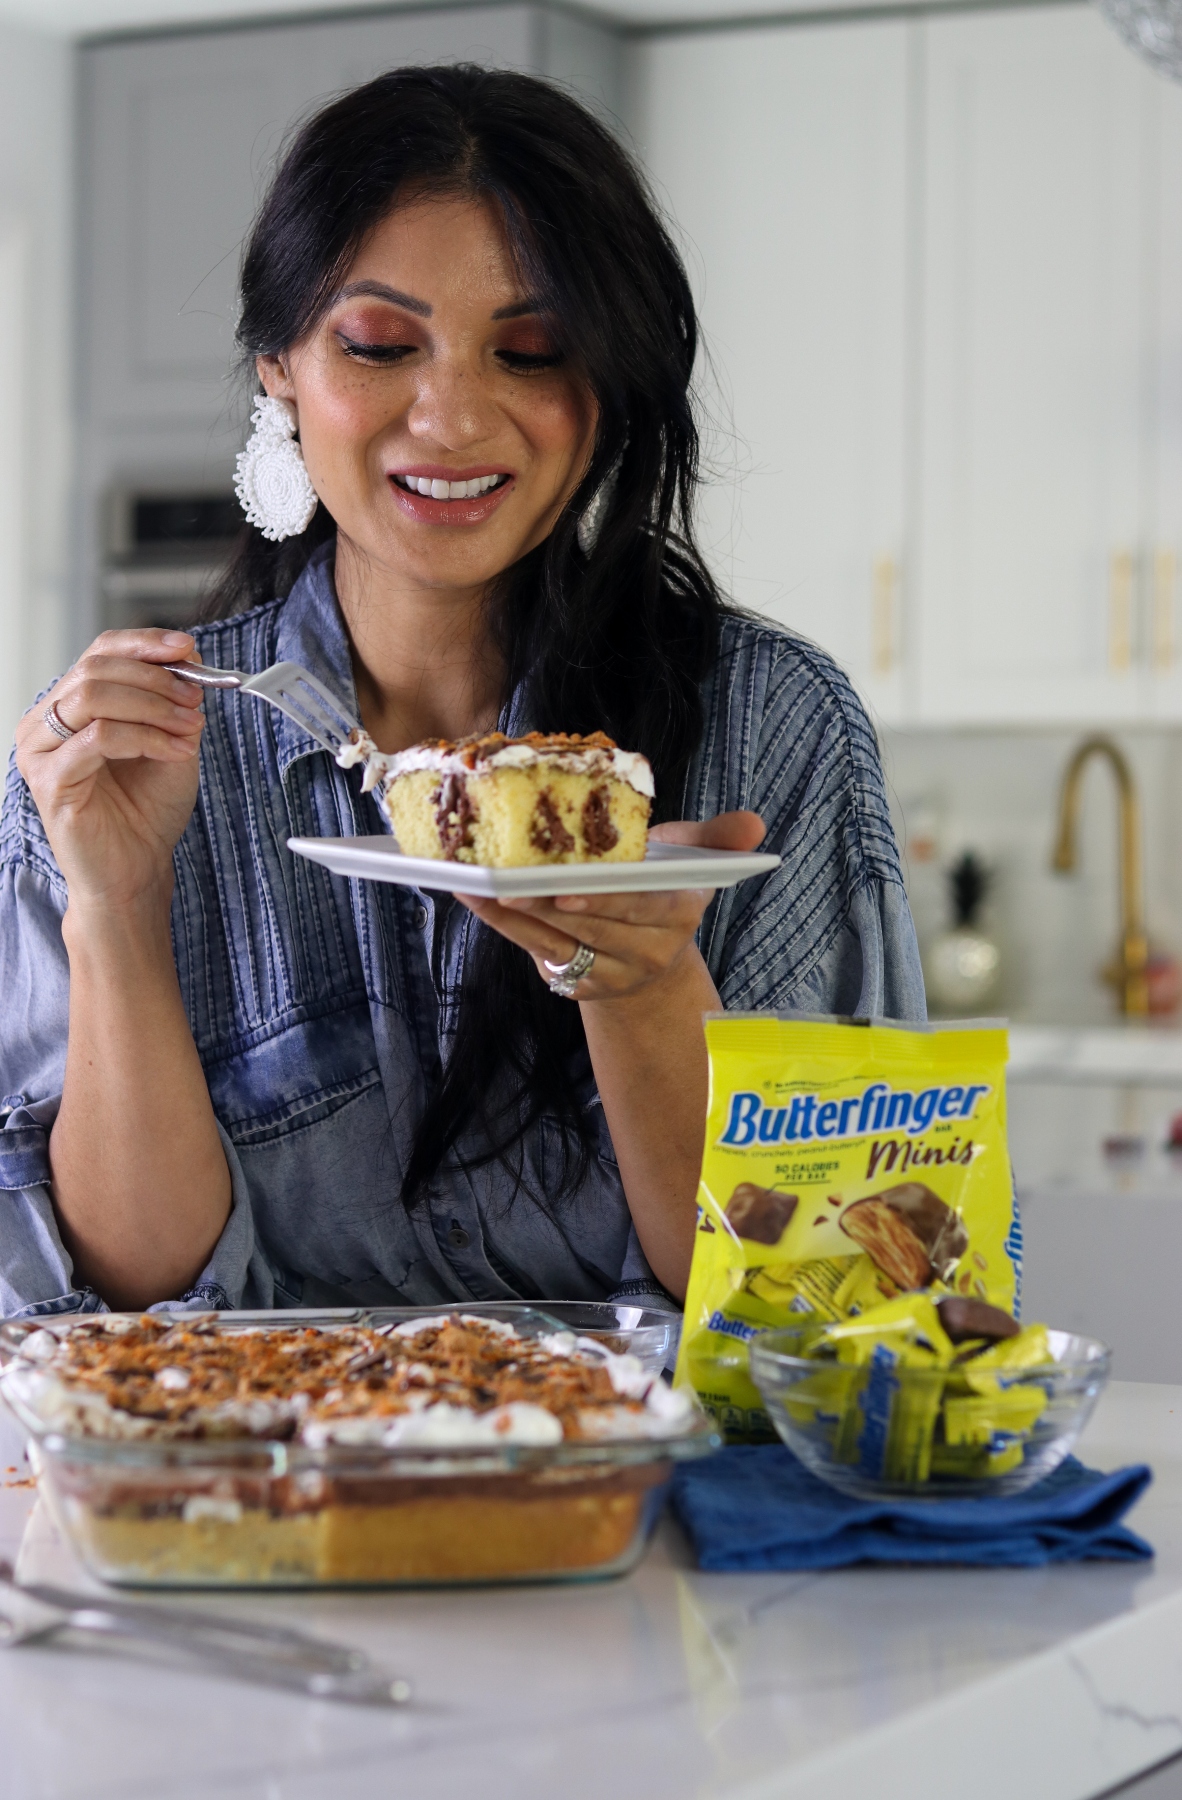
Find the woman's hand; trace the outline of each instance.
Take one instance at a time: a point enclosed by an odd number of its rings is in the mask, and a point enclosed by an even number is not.
[[[590,1003],[627,997],[670,975],[690,948],[713,889],[693,889],[674,892],[560,896],[552,899],[497,900],[458,896],[481,920],[529,952],[542,979],[549,982],[553,973],[544,964],[562,964],[572,959],[580,942],[596,952],[593,968],[577,985],[576,999]],[[742,851],[755,849],[766,834],[762,820],[752,812],[731,812],[703,823],[680,821],[655,827],[650,835],[658,841],[696,847]]]
[[[17,727],[17,763],[30,787],[70,895],[62,931],[70,962],[70,1016],[63,1094],[49,1144],[54,1207],[78,1285],[89,1284],[112,1306],[137,1308],[183,1293],[203,1268],[231,1209],[230,1175],[180,991],[171,940],[172,853],[195,804],[202,727],[201,690],[161,668],[167,662],[196,659],[190,634],[146,630],[105,633]],[[73,735],[62,741],[44,721],[50,704]]]
[[[17,764],[32,793],[69,893],[74,914],[88,903],[115,910],[171,895],[172,853],[192,811],[198,786],[198,753],[204,721],[201,690],[159,666],[164,663],[196,659],[190,634],[147,629],[104,633],[17,727]],[[45,722],[43,715],[50,704],[75,735],[62,742]]]
[[[504,902],[463,897],[476,916],[531,953],[544,980],[552,979],[544,964],[569,962],[580,942],[595,951],[594,965],[573,990],[580,1003],[590,1057],[632,1219],[651,1268],[670,1292],[684,1296],[692,1253],[697,1188],[707,1100],[707,1066],[702,1016],[721,1005],[710,974],[693,941],[711,890],[583,896]],[[702,824],[685,821],[654,828],[657,840],[714,849],[753,850],[766,834],[761,820],[751,812],[734,812]]]

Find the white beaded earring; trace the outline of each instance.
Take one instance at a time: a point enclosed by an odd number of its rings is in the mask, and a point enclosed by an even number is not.
[[[277,542],[303,532],[310,523],[319,502],[309,477],[299,445],[294,440],[297,422],[294,406],[283,400],[260,395],[251,414],[254,431],[236,461],[235,492],[249,523],[256,526],[267,540]]]

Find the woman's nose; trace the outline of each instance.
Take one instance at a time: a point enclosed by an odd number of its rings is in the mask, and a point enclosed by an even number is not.
[[[408,414],[408,426],[415,437],[431,440],[451,450],[470,447],[490,434],[495,409],[490,396],[485,391],[480,371],[466,364],[439,359],[425,371]]]

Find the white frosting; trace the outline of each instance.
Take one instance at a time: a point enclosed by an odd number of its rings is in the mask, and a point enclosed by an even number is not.
[[[517,1401],[485,1412],[440,1401],[422,1391],[405,1394],[398,1413],[307,1420],[310,1401],[306,1394],[229,1401],[197,1411],[207,1436],[223,1438],[244,1433],[257,1437],[298,1426],[298,1440],[316,1449],[332,1444],[469,1448],[503,1444],[550,1445],[563,1439],[561,1420],[541,1405]],[[643,1412],[624,1405],[582,1409],[579,1420],[586,1435],[599,1439],[673,1437],[687,1429],[695,1408],[687,1393],[672,1389],[648,1372],[637,1357],[612,1351],[597,1339],[564,1330],[525,1340],[510,1322],[462,1314],[460,1318],[509,1340],[538,1343],[549,1354],[602,1365],[620,1401],[644,1401]],[[104,1395],[69,1385],[47,1363],[64,1348],[59,1337],[41,1329],[22,1341],[21,1358],[2,1373],[0,1385],[9,1397],[49,1429],[73,1435],[127,1439],[191,1437],[194,1415],[170,1421],[137,1416],[111,1405]],[[454,1313],[406,1320],[383,1335],[411,1342],[426,1330],[446,1325]],[[166,1365],[155,1377],[165,1391],[183,1392],[191,1380],[185,1369]],[[228,1518],[195,1496],[193,1518]],[[411,1362],[404,1371],[428,1383],[433,1374],[429,1366]],[[344,1389],[326,1397],[332,1402]]]
[[[22,1405],[49,1429],[69,1434],[118,1439],[191,1437],[192,1420],[182,1418],[170,1421],[136,1415],[112,1406],[103,1394],[68,1385],[55,1372],[15,1364],[4,1372],[0,1387],[18,1406]],[[287,1399],[273,1398],[229,1402],[202,1410],[201,1419],[208,1435],[222,1437],[246,1434],[259,1437],[297,1421],[307,1408],[307,1396],[297,1395]],[[177,1374],[182,1371],[160,1371]]]
[[[560,1420],[543,1407],[518,1401],[484,1413],[441,1402],[421,1409],[382,1417],[372,1416],[310,1422],[302,1434],[302,1441],[317,1449],[329,1444],[463,1448],[505,1444],[550,1445],[561,1441],[563,1434]]]
[[[183,1523],[194,1523],[206,1520],[229,1524],[237,1524],[241,1519],[243,1511],[241,1503],[233,1498],[225,1498],[212,1495],[192,1495],[185,1501],[182,1511]]]
[[[463,753],[444,751],[435,746],[419,745],[391,755],[380,752],[366,733],[360,731],[357,741],[345,744],[337,754],[337,763],[345,769],[364,762],[363,791],[369,791],[380,783],[423,770],[474,777],[499,768],[524,768],[547,764],[573,773],[612,776],[650,799],[656,794],[651,767],[644,756],[617,748],[610,750],[593,747],[581,750],[545,749],[522,742],[511,742],[470,766]]]
[[[413,1338],[429,1328],[440,1328],[451,1322],[452,1314],[443,1314],[424,1317],[416,1317],[386,1330],[384,1336]],[[460,1322],[470,1325],[474,1325],[509,1338],[515,1338],[519,1336],[515,1328],[510,1322],[470,1315],[460,1314]]]

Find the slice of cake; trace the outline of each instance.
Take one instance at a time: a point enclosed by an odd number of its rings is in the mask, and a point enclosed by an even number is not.
[[[365,763],[364,788],[377,790],[404,855],[500,867],[600,861],[638,861],[644,858],[654,784],[650,765],[642,755],[621,750],[601,731],[586,736],[536,733],[512,739],[499,732],[452,741],[431,739],[393,756],[379,752],[365,733],[361,732],[337,755],[342,767]]]

